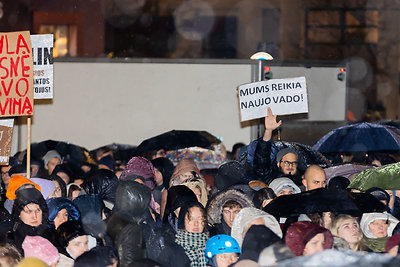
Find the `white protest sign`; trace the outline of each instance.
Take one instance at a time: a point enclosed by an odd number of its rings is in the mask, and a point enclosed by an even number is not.
[[[38,35],[31,35],[31,39],[33,59],[34,85],[34,99],[52,99],[53,97],[53,34],[40,34]]]
[[[308,113],[308,106],[306,82],[305,77],[294,77],[296,78],[278,79],[272,79],[272,80],[256,82],[242,85],[238,87],[239,101],[239,106],[241,114],[241,121],[243,121],[265,117],[267,114],[267,107],[271,108],[274,115],[282,115],[302,113]]]

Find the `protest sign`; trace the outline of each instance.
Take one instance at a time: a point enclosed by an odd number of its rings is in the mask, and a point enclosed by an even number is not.
[[[13,131],[14,119],[1,119],[0,122],[0,165],[8,165],[11,150]]]
[[[308,113],[308,107],[306,83],[305,77],[295,77],[297,78],[280,79],[276,79],[251,83],[242,85],[238,87],[239,101],[239,106],[241,114],[241,121],[243,121],[265,117],[267,114],[267,107],[271,108],[274,115],[282,115],[302,113]]]
[[[0,86],[0,117],[11,116],[18,116],[33,115],[33,63],[30,36],[29,31],[18,32],[0,33],[0,75],[1,79]]]
[[[41,34],[37,35],[31,35],[32,50],[33,58],[34,85],[34,99],[53,99],[53,39],[54,41],[53,34]]]

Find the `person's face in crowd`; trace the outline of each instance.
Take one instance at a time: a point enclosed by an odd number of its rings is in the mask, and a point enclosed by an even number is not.
[[[31,177],[36,177],[38,173],[40,166],[35,164],[32,164],[31,167]]]
[[[60,159],[55,157],[55,158],[50,159],[48,162],[48,163],[45,167],[46,170],[48,170],[48,173],[51,174],[56,166],[60,164],[61,163]]]
[[[36,227],[42,224],[42,211],[39,205],[34,203],[30,203],[24,207],[20,213],[20,220],[27,225],[31,226]]]
[[[155,181],[158,187],[159,186],[163,184],[163,176],[161,172],[156,168],[154,168],[155,172]]]
[[[308,242],[307,243],[304,249],[303,254],[304,256],[308,255],[312,255],[322,251],[324,250],[325,237],[323,233],[320,233],[316,235]]]
[[[72,201],[79,196],[81,190],[77,189],[72,192],[71,201]]]
[[[280,196],[285,195],[289,195],[293,194],[293,191],[289,188],[286,188],[282,189],[282,190],[278,192],[277,197]]]
[[[83,254],[84,252],[88,251],[88,236],[86,235],[82,235],[84,236],[79,236],[69,241],[68,245],[67,247],[70,253],[76,258]]]
[[[195,194],[197,198],[198,202],[201,202],[202,195],[201,190],[200,188],[196,186],[193,190],[193,191]]]
[[[6,165],[8,166],[1,166],[1,174],[3,183],[6,185],[6,189],[8,187],[9,181],[11,177],[10,176],[8,172],[11,169],[11,165]]]
[[[231,265],[232,264],[237,262],[239,257],[238,257],[237,253],[233,253],[233,252],[231,253],[221,253],[216,255],[216,262],[218,267],[227,267]]]
[[[240,211],[242,209],[241,207],[237,205],[238,206],[228,207],[224,207],[222,211],[223,219],[228,226],[231,227],[232,227],[233,222],[236,216]]]
[[[205,219],[199,207],[193,207],[188,210],[187,216],[186,214],[185,219],[185,229],[187,232],[194,233],[202,233],[204,229],[205,221]]]
[[[321,169],[311,166],[309,170],[307,170],[302,181],[307,191],[320,188],[324,188],[326,185],[326,177],[325,172]]]
[[[243,240],[249,228],[254,225],[265,225],[265,223],[263,219],[262,218],[258,218],[252,221],[244,227],[242,234],[242,235]]]
[[[68,211],[65,209],[61,209],[58,213],[54,220],[54,223],[55,229],[58,229],[59,225],[61,225],[63,223],[68,221]]]
[[[262,203],[262,208],[266,207],[270,202],[272,202],[273,199],[264,199]]]
[[[54,183],[55,187],[51,194],[50,194],[48,198],[50,199],[51,198],[61,197],[62,195],[61,188],[58,182],[54,180],[52,182]]]
[[[292,153],[288,153],[282,157],[281,161],[277,163],[278,168],[280,169],[283,174],[288,175],[295,175],[297,172],[298,160],[296,155]]]
[[[379,238],[386,237],[389,225],[390,224],[386,223],[386,220],[381,219],[373,221],[369,225],[369,229],[372,234],[377,238]]]
[[[346,219],[342,221],[337,230],[338,236],[342,238],[348,242],[350,246],[351,247],[355,245],[360,241],[361,237],[359,230],[359,227],[355,219]]]
[[[70,178],[66,173],[62,172],[58,172],[57,175],[64,181],[66,185],[68,185],[70,181]]]

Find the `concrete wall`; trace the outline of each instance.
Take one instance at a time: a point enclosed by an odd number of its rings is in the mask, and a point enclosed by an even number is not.
[[[241,127],[236,92],[237,86],[251,81],[251,64],[172,64],[154,63],[150,64],[134,63],[110,63],[54,62],[54,99],[51,101],[35,100],[31,142],[38,142],[49,139],[66,141],[83,146],[90,150],[113,142],[125,144],[137,145],[144,139],[173,129],[190,130],[206,130],[218,137],[222,137],[229,151],[235,142],[250,142],[250,127]],[[22,119],[18,119],[22,125],[17,129],[19,142],[16,148],[14,144],[13,152],[26,148],[26,126]]]

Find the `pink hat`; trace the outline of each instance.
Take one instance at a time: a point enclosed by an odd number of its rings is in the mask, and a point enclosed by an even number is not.
[[[50,266],[55,263],[57,263],[60,257],[57,249],[46,239],[40,236],[26,236],[22,244],[22,249],[23,247],[25,257],[32,257],[37,258],[43,261]]]
[[[142,181],[151,189],[154,189],[155,185],[154,179],[155,175],[155,173],[154,168],[152,164],[148,159],[141,157],[133,157],[133,158],[129,160],[126,167],[122,173],[120,177],[121,181],[129,176],[140,176],[144,178],[146,180]]]

